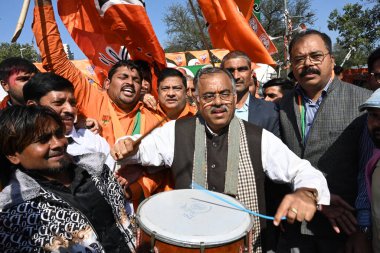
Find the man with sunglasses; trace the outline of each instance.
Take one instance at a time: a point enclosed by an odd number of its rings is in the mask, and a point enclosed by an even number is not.
[[[311,222],[304,222],[285,227],[285,232],[281,238],[278,252],[339,252],[345,249],[348,236],[352,236],[350,242],[354,242],[359,231],[353,207],[357,196],[357,180],[360,156],[359,142],[363,133],[365,118],[357,111],[357,107],[371,95],[369,91],[341,81],[333,73],[335,61],[332,51],[331,39],[325,34],[315,30],[308,30],[295,36],[289,46],[290,59],[292,71],[297,81],[296,89],[283,97],[280,103],[280,117],[281,135],[284,143],[300,157],[310,161],[312,165],[321,171],[326,177],[331,193],[331,205],[322,208]]]
[[[207,68],[199,70],[194,80],[199,114],[196,116],[168,122],[162,127],[154,131],[138,144],[132,141],[139,136],[125,137],[116,143],[111,153],[116,160],[130,164],[136,163],[145,166],[163,166],[170,167],[175,183],[175,189],[190,188],[192,181],[213,191],[222,192],[236,197],[253,211],[265,213],[265,198],[264,181],[265,175],[274,180],[292,184],[295,191],[285,197],[278,208],[275,218],[274,224],[279,225],[281,216],[286,216],[289,222],[308,220],[312,219],[318,204],[329,204],[324,200],[329,198],[328,190],[323,175],[312,167],[308,161],[300,159],[292,152],[275,136],[267,130],[239,119],[235,115],[235,107],[237,98],[234,78],[228,71],[218,68]],[[255,252],[259,252],[262,246],[265,253],[266,246],[263,235],[266,225],[265,221],[254,217],[254,237]],[[143,189],[144,193],[150,189]]]

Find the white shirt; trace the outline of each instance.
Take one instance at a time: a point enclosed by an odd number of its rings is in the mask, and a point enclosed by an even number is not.
[[[261,147],[262,163],[264,171],[268,177],[275,181],[292,184],[294,190],[302,187],[313,188],[318,191],[318,204],[328,205],[330,202],[330,195],[326,180],[321,172],[314,168],[309,161],[300,158],[296,155],[278,138],[267,130],[263,129]],[[160,166],[164,165],[170,167],[173,161],[174,156],[175,132],[175,121],[170,121],[163,126],[154,130],[154,131],[141,141],[141,143],[136,154],[123,160],[122,163],[132,164],[140,163],[144,166]],[[122,137],[121,139],[130,137],[136,140],[140,135]]]
[[[67,137],[73,137],[74,142],[68,145],[67,149],[67,153],[74,156],[80,155],[88,153],[92,153],[101,152],[107,155],[110,153],[110,149],[109,145],[104,138],[99,135],[94,133],[87,129],[83,128],[76,130],[74,126],[71,132]]]

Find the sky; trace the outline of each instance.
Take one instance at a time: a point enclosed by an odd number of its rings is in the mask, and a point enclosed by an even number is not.
[[[10,0],[12,1],[1,0],[0,9],[0,43],[5,42],[10,43],[12,37],[16,26],[23,2],[23,0]],[[327,25],[328,16],[332,10],[337,9],[341,12],[344,5],[348,3],[353,3],[361,1],[359,0],[340,0],[336,1],[330,0],[312,0],[312,9],[316,15],[317,19],[313,27],[307,27],[316,29],[326,33],[335,41],[338,34],[328,30]],[[169,6],[173,3],[177,2],[186,4],[187,0],[145,0],[147,12],[157,36],[162,46],[165,47],[165,41],[167,41],[166,30],[166,26],[162,20],[164,15],[167,11]],[[33,34],[31,30],[31,25],[33,17],[34,0],[31,0],[28,15],[22,32],[17,42],[20,43],[33,43]],[[56,14],[63,44],[69,44],[71,50],[74,54],[75,59],[84,59],[85,57],[70,36]],[[52,0],[55,7],[57,0]]]

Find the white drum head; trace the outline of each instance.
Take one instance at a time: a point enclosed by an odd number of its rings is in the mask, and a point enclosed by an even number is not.
[[[137,220],[139,225],[144,231],[150,235],[155,232],[158,240],[182,247],[198,247],[201,242],[209,246],[216,246],[235,241],[241,238],[252,229],[253,223],[249,214],[237,209],[222,201],[209,195],[205,191],[190,189],[183,190],[174,190],[157,194],[143,201],[139,207],[137,213]],[[244,207],[242,204],[232,197],[218,193],[214,193],[237,205]]]

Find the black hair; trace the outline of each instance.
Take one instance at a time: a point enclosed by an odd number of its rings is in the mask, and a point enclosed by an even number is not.
[[[134,63],[138,66],[142,73],[142,78],[150,83],[152,82],[152,75],[149,63],[147,61],[141,60],[135,60]]]
[[[32,100],[38,102],[39,102],[41,98],[51,91],[65,91],[67,90],[74,93],[74,87],[72,83],[67,79],[56,74],[51,72],[47,72],[43,73],[38,73],[31,78],[23,87],[24,101]]]
[[[344,70],[344,68],[338,65],[335,65],[334,67],[334,71],[335,75],[340,75]]]
[[[332,42],[330,38],[327,34],[320,32],[316,30],[310,29],[311,30],[306,30],[296,34],[291,41],[289,45],[289,53],[291,56],[292,49],[297,42],[303,38],[310,35],[316,35],[320,37],[324,42],[326,48],[331,55],[332,53]]]
[[[159,87],[161,82],[165,79],[169,77],[177,77],[181,78],[183,84],[185,88],[186,91],[187,87],[187,80],[185,76],[178,70],[174,68],[165,68],[159,73],[157,81],[157,87]]]
[[[117,69],[124,66],[131,70],[135,70],[134,69],[138,72],[138,74],[141,80],[140,82],[140,84],[143,78],[143,74],[141,68],[132,60],[121,60],[112,66],[108,73],[108,78],[110,81],[115,73],[116,73]]]
[[[376,61],[379,60],[380,60],[380,47],[376,49],[370,54],[367,61],[368,65],[368,72],[371,73],[373,72],[373,68]]]
[[[0,63],[0,80],[7,82],[9,78],[12,74],[17,73],[21,71],[29,74],[30,73],[38,73],[39,71],[38,69],[33,63],[26,59],[19,57],[12,57],[5,59],[1,62]]]
[[[63,135],[65,132],[65,127],[59,115],[55,111],[48,107],[38,106],[22,106],[14,105],[3,110],[0,114],[0,132],[4,134],[0,134],[0,154],[3,156],[12,155],[17,152],[20,153],[29,145],[37,141],[40,136],[45,133],[54,121],[58,125]]]
[[[283,92],[285,90],[290,90],[294,88],[295,86],[294,82],[288,79],[282,78],[275,78],[268,81],[264,84],[262,88],[265,89],[269,87],[278,86],[280,87],[281,92]]]

